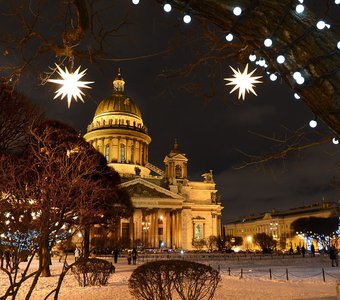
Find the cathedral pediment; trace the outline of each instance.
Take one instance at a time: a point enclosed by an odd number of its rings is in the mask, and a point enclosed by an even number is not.
[[[141,178],[137,178],[123,183],[122,182],[121,186],[127,189],[131,197],[138,198],[164,198],[183,199],[183,197],[177,194],[159,186],[153,183]]]

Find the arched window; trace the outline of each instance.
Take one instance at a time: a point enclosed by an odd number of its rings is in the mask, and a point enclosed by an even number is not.
[[[124,163],[126,159],[125,150],[125,144],[120,144],[120,162]]]
[[[108,163],[109,161],[109,153],[110,149],[109,145],[106,145],[105,148],[105,157],[107,161]]]

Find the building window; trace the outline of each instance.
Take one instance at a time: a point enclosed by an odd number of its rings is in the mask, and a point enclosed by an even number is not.
[[[120,162],[124,163],[125,161],[126,156],[125,155],[125,146],[124,144],[120,144]]]
[[[181,178],[182,176],[182,167],[180,165],[176,165],[175,170],[176,178]]]
[[[109,149],[110,151],[109,145],[106,145],[105,148],[105,157],[107,161],[108,163],[109,161]]]
[[[203,225],[201,224],[197,224],[195,227],[195,239],[198,240],[202,240],[203,238]]]
[[[134,145],[131,145],[131,153],[130,162],[133,163],[134,163]]]

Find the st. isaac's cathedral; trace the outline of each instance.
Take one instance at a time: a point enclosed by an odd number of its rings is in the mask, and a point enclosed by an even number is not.
[[[128,190],[134,207],[134,215],[129,219],[122,219],[118,231],[118,236],[123,240],[132,241],[131,245],[140,240],[147,247],[156,248],[193,249],[193,240],[199,240],[221,234],[221,212],[223,208],[217,195],[216,185],[213,179],[212,171],[202,174],[203,182],[189,181],[187,170],[188,166],[188,158],[180,149],[176,141],[173,147],[164,158],[164,169],[156,167],[149,162],[148,149],[151,139],[142,118],[141,111],[131,98],[125,94],[125,82],[119,71],[117,76],[113,82],[113,94],[100,102],[84,136],[85,140],[105,156],[109,166],[116,170],[122,178],[122,186]]]

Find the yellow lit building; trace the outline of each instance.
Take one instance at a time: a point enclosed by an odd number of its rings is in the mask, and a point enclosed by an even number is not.
[[[256,233],[265,233],[272,236],[277,242],[277,248],[288,250],[291,245],[295,251],[297,246],[301,247],[305,243],[304,238],[299,235],[291,228],[291,224],[297,219],[311,217],[318,217],[325,218],[339,216],[340,210],[340,204],[332,202],[322,202],[307,206],[291,209],[284,211],[275,211],[254,215],[242,217],[236,220],[229,221],[224,226],[224,231],[226,235],[235,236],[239,236],[243,238],[242,250],[258,250],[259,248],[254,242],[253,238]]]
[[[119,72],[113,83],[113,94],[100,102],[84,137],[95,148],[104,155],[109,165],[119,173],[122,179],[121,186],[127,189],[131,197],[135,210],[132,218],[121,220],[118,230],[120,238],[133,244],[137,241],[141,241],[145,245],[154,248],[162,247],[173,248],[192,249],[192,239],[205,239],[212,235],[217,236],[221,234],[221,214],[222,208],[213,178],[212,171],[204,174],[201,182],[190,181],[187,174],[188,159],[184,153],[180,150],[176,142],[164,159],[164,170],[153,165],[149,162],[148,149],[151,139],[142,118],[141,111],[131,98],[125,94],[125,82]]]

